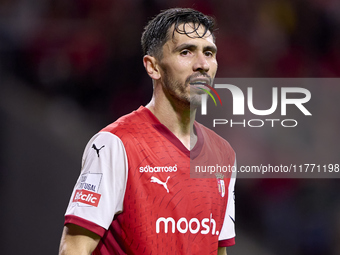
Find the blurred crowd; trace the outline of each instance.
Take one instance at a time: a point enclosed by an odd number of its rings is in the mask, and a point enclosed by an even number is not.
[[[110,119],[117,117],[131,109],[119,109],[123,103],[132,102],[131,110],[150,99],[151,85],[143,70],[140,42],[141,33],[149,18],[157,14],[160,10],[175,6],[186,7],[193,7],[216,18],[218,23],[217,37],[219,69],[217,77],[336,77],[340,75],[340,14],[340,2],[335,0],[263,0],[253,1],[247,0],[235,1],[171,0],[128,0],[124,1],[108,0],[76,0],[72,1],[62,0],[45,1],[19,0],[1,0],[0,5],[0,40],[1,67],[26,81],[28,85],[42,91],[52,97],[64,96],[76,101],[84,109],[101,113],[105,112]]]
[[[170,7],[192,7],[216,18],[217,22],[218,70],[217,77],[340,77],[340,2],[336,0],[214,0],[210,1],[196,0],[120,0],[1,0],[0,5],[0,72],[15,77],[32,89],[42,93],[53,102],[71,102],[84,111],[98,116],[104,125],[148,102],[151,98],[152,84],[144,71],[140,41],[141,33],[149,18]],[[340,254],[340,247],[336,247],[336,239],[339,235],[339,211],[338,180],[292,180],[265,180],[249,181],[241,180],[237,209],[238,221],[243,227],[268,244],[278,254],[303,255],[324,254]],[[338,88],[317,88],[320,94],[339,93]],[[324,126],[320,124],[313,135],[322,134]],[[336,130],[329,127],[328,134],[330,140]],[[321,102],[328,109],[327,98],[321,98]],[[338,145],[332,144],[330,150],[339,151]],[[272,141],[263,141],[263,144],[276,144]]]

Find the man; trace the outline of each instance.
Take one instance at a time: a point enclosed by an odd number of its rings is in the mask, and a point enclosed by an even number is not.
[[[217,50],[213,33],[214,24],[213,19],[191,9],[169,9],[161,13],[148,23],[142,36],[142,46],[145,55],[143,61],[146,70],[153,82],[153,96],[149,104],[121,118],[98,133],[89,141],[84,153],[81,174],[75,187],[65,217],[65,224],[60,247],[60,254],[217,254],[226,254],[226,246],[234,245],[234,209],[233,192],[235,180],[222,174],[212,178],[190,178],[190,164],[208,163],[233,166],[235,162],[235,153],[227,142],[210,130],[195,122],[196,108],[200,105],[202,89],[206,85],[211,85],[217,70],[216,54]]]

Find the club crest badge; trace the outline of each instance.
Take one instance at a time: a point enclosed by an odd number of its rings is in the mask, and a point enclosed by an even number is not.
[[[216,173],[215,176],[216,174],[217,183],[219,192],[222,198],[223,197],[225,196],[225,188],[224,175],[220,173]]]

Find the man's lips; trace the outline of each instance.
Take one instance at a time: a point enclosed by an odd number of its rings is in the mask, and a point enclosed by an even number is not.
[[[210,79],[208,78],[203,77],[201,78],[200,76],[199,78],[191,79],[189,82],[190,85],[199,86],[203,86],[208,84],[209,85],[210,83]]]
[[[203,94],[208,89],[207,86],[209,83],[209,79],[203,79],[205,80],[199,79],[198,79],[194,81],[190,81],[189,85],[193,93]]]

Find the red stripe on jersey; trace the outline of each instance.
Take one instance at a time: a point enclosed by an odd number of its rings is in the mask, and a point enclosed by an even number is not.
[[[69,224],[74,224],[82,227],[93,232],[101,237],[103,237],[105,233],[106,230],[100,226],[94,223],[79,217],[72,215],[65,215],[65,218],[64,225]]]
[[[235,245],[235,238],[230,238],[232,239],[223,240],[219,241],[219,247],[227,247]]]

